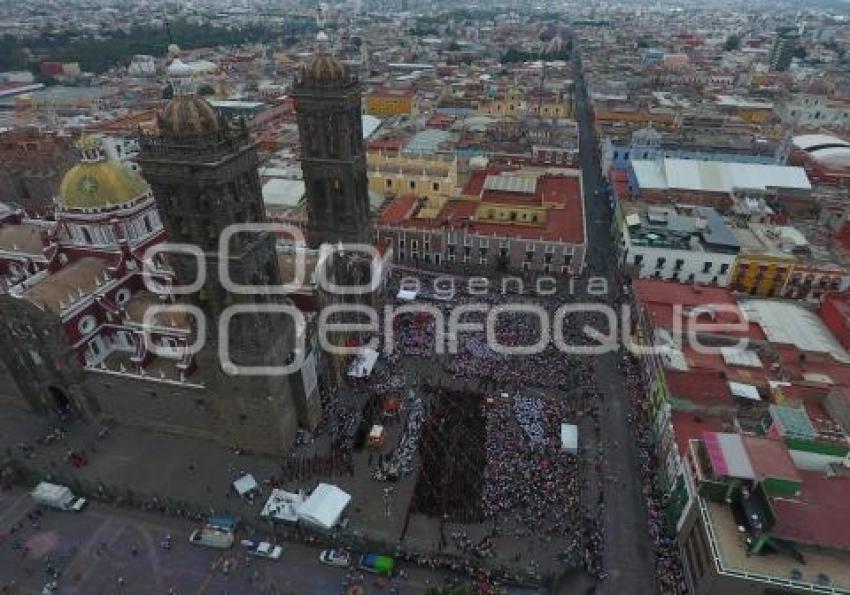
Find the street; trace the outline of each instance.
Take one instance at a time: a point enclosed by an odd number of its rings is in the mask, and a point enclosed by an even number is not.
[[[630,406],[624,383],[624,378],[618,367],[619,352],[595,357],[596,380],[605,400],[600,419],[603,457],[606,464],[602,483],[606,505],[604,565],[609,577],[600,587],[601,593],[649,594],[657,592],[654,576],[653,545],[648,532],[647,515],[639,472],[636,449],[627,416]],[[611,288],[615,287],[614,271],[612,267],[612,249],[610,216],[606,197],[595,194],[601,187],[602,181],[588,98],[580,68],[580,59],[576,56],[576,117],[580,130],[580,158],[583,175],[588,242],[588,276],[606,277]]]
[[[193,526],[188,522],[92,502],[80,513],[48,510],[33,523],[26,515],[36,507],[28,492],[17,489],[0,495],[0,587],[3,593],[22,594],[39,593],[50,579],[47,574],[48,564],[60,570],[58,594],[100,595],[203,594],[255,594],[272,593],[282,595],[336,595],[342,592],[346,570],[323,566],[318,562],[319,549],[286,541],[282,558],[277,561],[249,558],[238,543],[231,550],[223,551],[191,545],[187,538]],[[403,566],[408,579],[394,579],[391,584],[404,594],[424,593],[430,581],[439,581],[432,572],[414,567]],[[389,588],[378,588],[368,574],[364,585],[370,595],[390,593]],[[164,549],[160,544],[168,533],[172,536],[171,549]],[[20,527],[13,535],[9,530],[19,523]]]

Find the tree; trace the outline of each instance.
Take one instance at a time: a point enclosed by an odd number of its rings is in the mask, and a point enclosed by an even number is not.
[[[198,95],[204,96],[215,95],[215,90],[212,85],[207,83],[200,86],[197,91]]]
[[[732,51],[740,49],[741,45],[741,39],[739,35],[732,35],[728,36],[724,43],[724,51]]]
[[[172,98],[174,94],[174,90],[173,85],[170,83],[164,87],[162,93],[162,98],[165,99],[170,99]]]

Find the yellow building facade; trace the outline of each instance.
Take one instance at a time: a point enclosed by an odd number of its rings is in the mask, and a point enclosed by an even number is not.
[[[572,99],[571,95],[564,93],[546,93],[542,97],[522,91],[518,88],[513,87],[506,90],[504,94],[491,99],[480,102],[477,107],[477,112],[482,115],[505,117],[513,117],[536,116],[548,118],[572,119],[573,115]]]
[[[738,255],[731,278],[730,287],[735,290],[750,294],[768,297],[781,295],[789,279],[796,260],[790,257],[786,257],[749,253]]]
[[[365,110],[367,114],[379,117],[390,117],[402,115],[411,115],[414,111],[413,94],[408,90],[385,90],[371,92],[365,95]]]
[[[415,155],[393,154],[376,151],[370,151],[367,156],[368,175],[370,190],[388,197],[411,195],[427,199],[427,202],[420,211],[420,216],[427,217],[429,212],[433,210],[435,214],[454,193],[458,180],[457,158],[434,155]]]

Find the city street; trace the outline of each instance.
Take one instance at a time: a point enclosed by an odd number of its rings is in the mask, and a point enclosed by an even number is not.
[[[46,572],[49,563],[61,570],[58,593],[86,595],[139,594],[238,594],[327,595],[342,593],[346,570],[322,566],[318,560],[319,550],[295,543],[283,543],[284,553],[279,561],[250,558],[238,544],[225,552],[189,544],[187,539],[193,525],[185,521],[92,503],[82,513],[47,511],[33,524],[27,516],[35,507],[29,494],[21,489],[0,494],[0,587],[7,587],[2,593],[21,594],[39,593],[49,579]],[[405,567],[407,580],[395,579],[391,584],[400,593],[423,594],[434,574],[414,567]],[[364,585],[370,595],[390,593],[389,586],[380,589],[368,575]],[[167,533],[172,536],[171,549],[164,549],[161,545]],[[19,523],[21,528],[10,534],[10,530]]]
[[[647,528],[647,517],[637,458],[637,450],[632,437],[627,416],[630,405],[622,374],[618,367],[618,352],[595,357],[596,380],[605,402],[600,419],[603,459],[605,463],[603,485],[606,507],[606,538],[604,556],[604,566],[610,577],[599,587],[602,593],[639,595],[657,592],[654,577],[653,547]],[[583,175],[589,254],[587,276],[607,277],[610,287],[614,288],[610,218],[607,201],[601,194],[602,181],[586,89],[576,57],[576,117],[580,130],[580,158]]]

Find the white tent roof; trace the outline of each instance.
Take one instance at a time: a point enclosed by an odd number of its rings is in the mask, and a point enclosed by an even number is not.
[[[365,348],[361,354],[352,362],[348,372],[349,377],[362,378],[369,377],[374,366],[378,358],[378,352],[369,348]]]
[[[301,507],[306,499],[304,495],[300,493],[293,493],[280,489],[274,489],[261,512],[261,516],[284,521],[295,522],[299,519],[298,514]]]
[[[242,496],[258,488],[258,484],[252,474],[247,474],[233,482],[233,487],[241,497]]]
[[[397,299],[404,301],[411,301],[415,300],[418,294],[416,291],[404,289],[400,289],[397,294]]]
[[[333,528],[339,521],[341,516],[351,499],[350,495],[334,485],[320,483],[300,508],[298,514],[299,520],[325,530]]]
[[[578,429],[577,425],[561,423],[561,446],[562,450],[566,450],[572,452],[576,452],[578,448]]]

